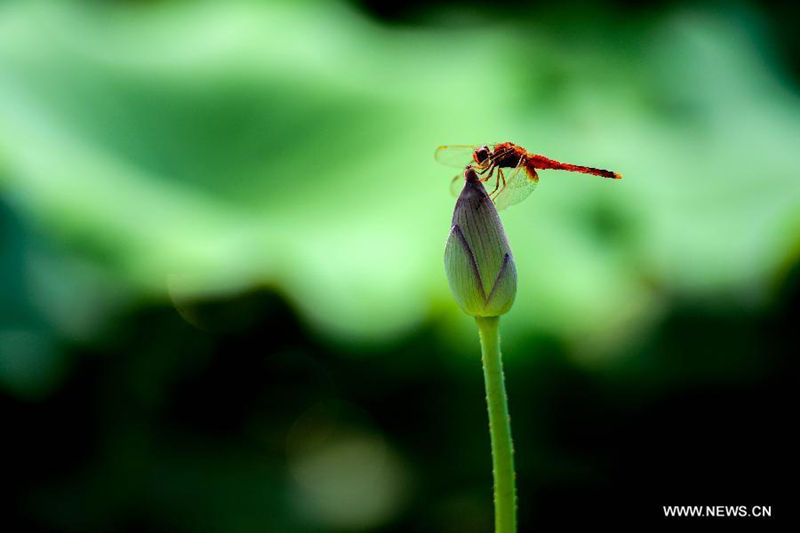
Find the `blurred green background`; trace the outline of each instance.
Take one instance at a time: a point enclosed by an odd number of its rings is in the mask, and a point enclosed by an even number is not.
[[[0,392],[11,531],[489,531],[492,521],[489,446],[476,331],[449,295],[441,261],[454,201],[447,191],[452,170],[435,164],[432,150],[440,144],[512,141],[554,159],[615,170],[625,176],[621,182],[544,170],[534,196],[502,214],[519,272],[518,302],[501,323],[517,454],[521,530],[574,523],[658,522],[665,504],[766,504],[779,516],[780,485],[795,452],[790,392],[796,387],[797,313],[800,290],[800,50],[794,25],[798,10],[779,3],[662,2],[645,7],[625,2],[534,3],[435,2],[1,2],[0,15]]]

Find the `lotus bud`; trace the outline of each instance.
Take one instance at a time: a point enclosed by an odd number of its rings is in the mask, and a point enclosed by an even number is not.
[[[510,247],[496,209],[474,169],[468,166],[465,172],[465,184],[456,203],[445,251],[445,268],[451,290],[459,306],[469,315],[479,317],[490,317],[502,315],[510,309],[515,298],[517,274]]]

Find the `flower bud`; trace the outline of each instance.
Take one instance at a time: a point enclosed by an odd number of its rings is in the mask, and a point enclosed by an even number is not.
[[[516,292],[516,270],[509,244],[495,207],[474,170],[469,166],[465,171],[465,182],[464,187],[456,203],[445,251],[445,268],[451,290],[458,304],[468,315],[484,317],[498,316],[507,312],[512,306]]]

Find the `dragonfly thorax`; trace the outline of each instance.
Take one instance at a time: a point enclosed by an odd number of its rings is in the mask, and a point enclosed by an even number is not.
[[[492,155],[492,161],[495,166],[513,168],[517,166],[521,157],[525,157],[527,155],[523,149],[512,143],[504,143],[495,147],[495,151]]]

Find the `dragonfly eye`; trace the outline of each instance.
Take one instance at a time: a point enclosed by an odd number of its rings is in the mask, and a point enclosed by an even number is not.
[[[474,151],[473,156],[476,162],[481,165],[489,158],[490,152],[487,146],[482,146]]]

